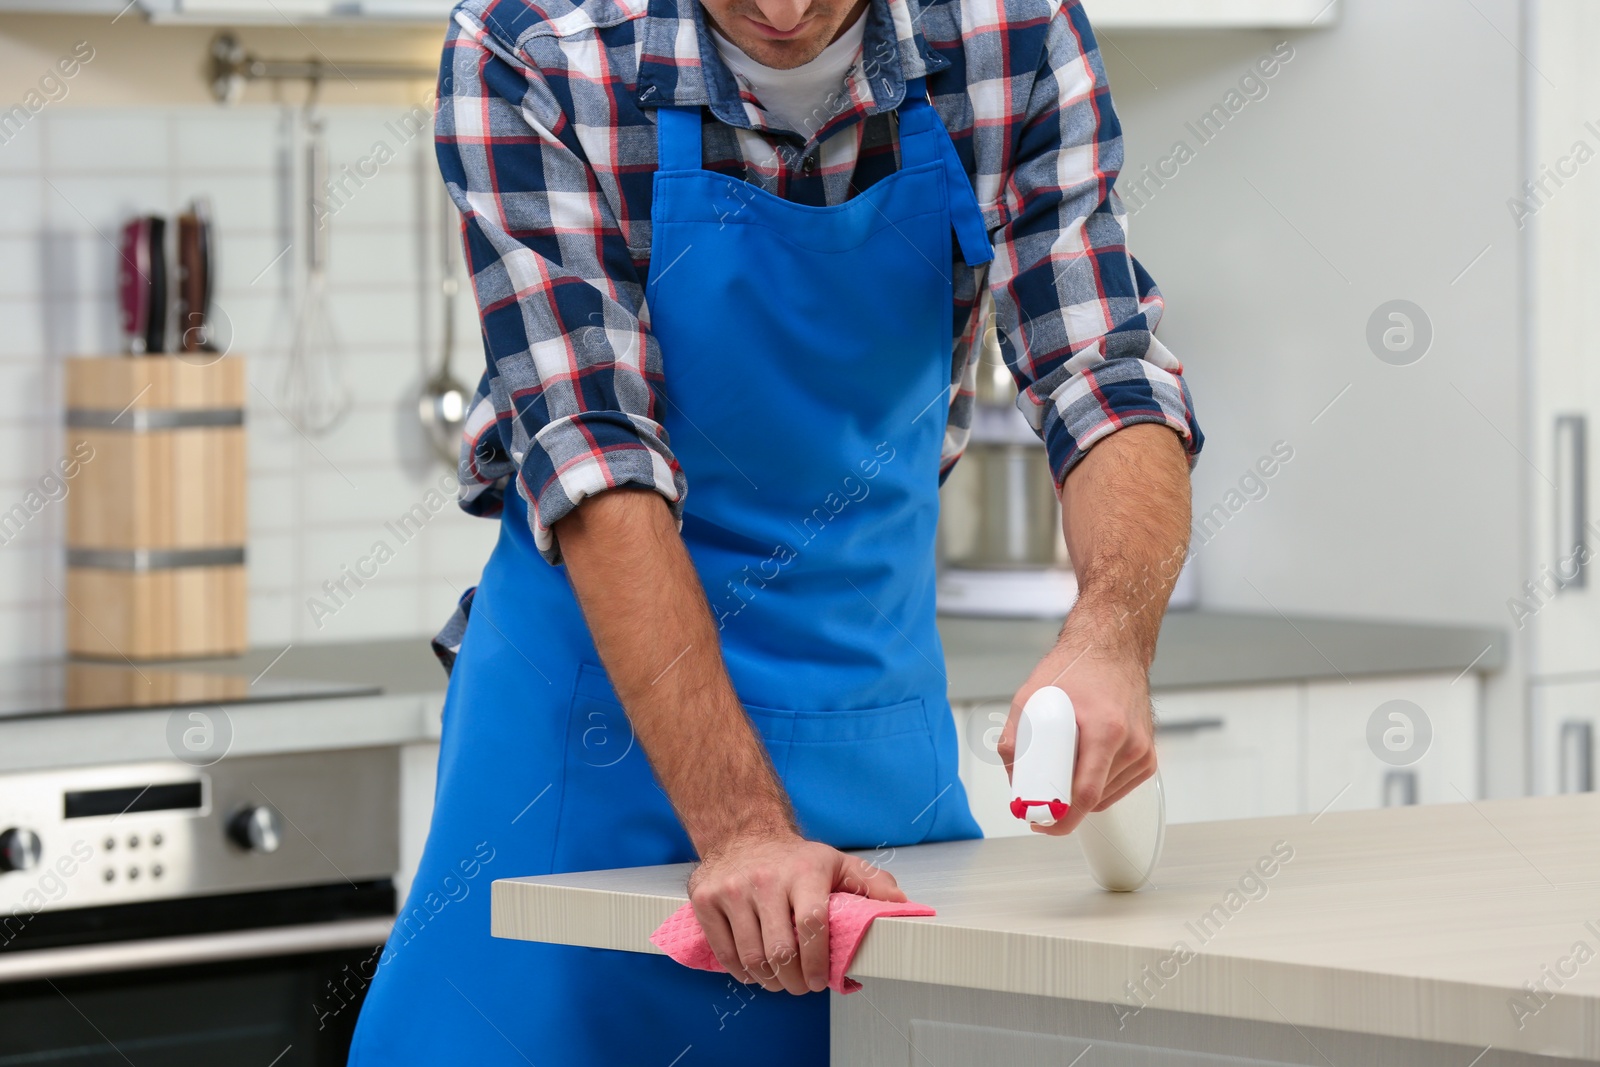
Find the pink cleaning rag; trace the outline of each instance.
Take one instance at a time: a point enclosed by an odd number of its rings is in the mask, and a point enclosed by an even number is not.
[[[937,914],[933,908],[912,902],[901,903],[878,900],[852,893],[833,892],[829,900],[829,988],[844,995],[861,989],[861,983],[846,976],[846,971],[869,927],[876,918],[887,916],[931,916]],[[651,935],[650,941],[672,959],[690,968],[725,973],[726,969],[718,962],[690,903],[685,903]]]

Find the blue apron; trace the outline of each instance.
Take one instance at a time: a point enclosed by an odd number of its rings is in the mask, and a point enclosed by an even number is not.
[[[951,369],[952,231],[970,264],[992,257],[972,190],[919,78],[898,109],[901,170],[835,207],[801,206],[702,167],[699,109],[660,109],[647,304],[665,366],[660,415],[689,482],[682,531],[718,621],[727,669],[791,797],[805,835],[840,847],[878,850],[886,862],[896,846],[980,836],[957,775],[958,755],[934,613],[937,489]],[[696,857],[607,680],[564,572],[538,556],[520,497],[508,492],[499,541],[485,569],[446,695],[434,821],[414,884],[370,985],[350,1062],[355,1065],[679,1065],[744,1063],[815,1067],[828,1061],[828,994],[771,993],[652,955],[500,940],[489,937],[489,887],[493,878],[691,861]]]

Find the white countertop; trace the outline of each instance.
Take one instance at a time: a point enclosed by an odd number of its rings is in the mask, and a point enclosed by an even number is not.
[[[1600,795],[1590,794],[1171,826],[1156,885],[1134,894],[1107,894],[1094,887],[1074,843],[1040,836],[906,847],[882,859],[911,898],[939,909],[936,918],[879,919],[863,944],[850,973],[866,981],[879,978],[1137,1006],[1125,985],[1152,970],[1166,975],[1154,997],[1161,1009],[1527,1052],[1600,1058],[1600,957],[1578,968],[1541,1008],[1523,989],[1569,962],[1579,941],[1600,950]],[[648,934],[683,902],[687,865],[496,881],[493,888],[493,931],[497,936],[649,952]]]

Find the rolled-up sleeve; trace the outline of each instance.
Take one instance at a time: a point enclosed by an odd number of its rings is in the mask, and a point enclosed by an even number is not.
[[[478,513],[493,513],[509,484],[526,500],[533,537],[546,560],[560,562],[552,527],[586,498],[617,486],[641,486],[659,491],[679,518],[687,484],[657,417],[660,350],[642,317],[643,287],[626,243],[568,118],[540,72],[458,10],[446,43],[435,131],[436,153],[450,195],[462,214],[465,252],[481,320],[488,369],[469,413],[462,451],[463,506]]]
[[[1094,444],[1127,425],[1163,423],[1180,435],[1192,463],[1204,443],[1180,361],[1154,335],[1165,304],[1153,280],[1127,250],[1127,214],[1113,187],[1123,163],[1122,136],[1093,34],[1078,0],[1057,7],[1017,136],[1011,172],[1001,190],[1002,225],[995,238],[996,259],[989,278],[1003,355],[1021,390],[1017,405],[1046,444],[1058,486]]]

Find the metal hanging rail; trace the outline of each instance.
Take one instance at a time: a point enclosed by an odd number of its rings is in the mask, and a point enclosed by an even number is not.
[[[297,60],[266,59],[247,52],[234,36],[228,33],[220,33],[212,40],[210,50],[210,78],[213,95],[221,104],[238,101],[248,83],[256,81],[304,81],[315,87],[325,82],[387,80],[391,81],[432,80],[438,76],[437,68],[430,66],[362,61],[336,62],[325,57]]]

